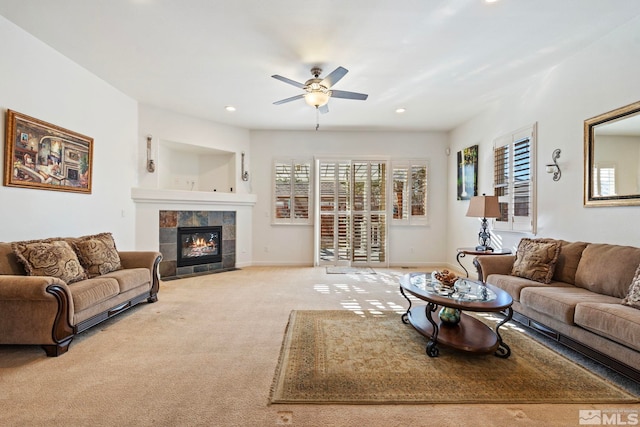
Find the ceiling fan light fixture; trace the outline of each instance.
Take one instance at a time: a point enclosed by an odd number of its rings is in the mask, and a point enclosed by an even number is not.
[[[319,90],[316,91],[311,91],[307,93],[304,97],[306,103],[311,106],[316,108],[323,106],[327,104],[329,100],[329,94]]]

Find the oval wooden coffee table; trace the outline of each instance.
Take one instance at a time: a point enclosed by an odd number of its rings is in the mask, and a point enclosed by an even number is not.
[[[459,279],[454,289],[446,289],[437,281],[431,278],[431,273],[410,273],[400,277],[400,292],[409,303],[409,307],[402,317],[403,324],[410,323],[416,330],[429,339],[425,350],[430,357],[437,357],[439,353],[438,344],[464,351],[481,354],[493,353],[500,358],[508,358],[511,353],[509,346],[503,342],[498,329],[511,319],[513,314],[511,296],[506,292],[491,285],[468,279]],[[506,310],[506,318],[496,325],[495,330],[479,320],[464,313],[464,311],[479,312],[500,312]],[[453,322],[442,320],[436,311],[443,307],[448,308],[447,313],[455,312],[460,317],[458,322],[454,315]],[[417,306],[412,308],[412,302],[406,293],[426,302],[427,306]]]

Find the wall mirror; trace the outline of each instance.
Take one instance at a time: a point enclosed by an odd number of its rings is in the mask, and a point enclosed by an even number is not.
[[[631,104],[586,120],[584,126],[585,172],[584,177],[584,206],[619,206],[640,205],[640,102]]]

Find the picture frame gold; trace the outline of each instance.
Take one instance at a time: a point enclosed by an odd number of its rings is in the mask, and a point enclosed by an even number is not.
[[[10,187],[15,187],[92,194],[92,172],[93,138],[78,133],[12,110],[7,110],[4,157],[5,161],[3,185]]]

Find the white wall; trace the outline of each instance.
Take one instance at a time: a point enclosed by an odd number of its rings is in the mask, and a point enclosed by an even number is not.
[[[253,229],[253,263],[257,265],[313,265],[313,226],[297,225],[271,225],[272,175],[272,164],[274,159],[312,159],[316,156],[342,155],[347,156],[376,156],[392,159],[425,158],[429,161],[429,214],[430,222],[428,226],[389,226],[389,263],[393,266],[412,266],[438,264],[445,260],[447,214],[446,209],[446,177],[447,158],[445,152],[448,134],[440,132],[334,132],[313,131],[305,132],[251,131],[251,151],[253,159],[251,170],[251,189],[259,198],[254,210]]]
[[[62,236],[77,236],[106,231],[112,232],[119,249],[134,250],[134,206],[129,192],[135,181],[137,149],[137,102],[112,87],[0,16],[0,36],[3,59],[0,68],[0,108],[4,111],[11,109],[82,134],[94,138],[92,195],[0,186],[0,240],[7,241]],[[6,117],[4,113],[0,122],[0,135],[5,135]]]
[[[640,19],[635,19],[549,71],[510,88],[508,97],[502,99],[491,109],[456,129],[451,133],[451,150],[456,151],[470,145],[479,144],[479,193],[493,194],[492,181],[492,140],[497,137],[537,121],[538,125],[537,173],[538,237],[547,237],[640,246],[640,229],[637,225],[640,217],[640,207],[583,207],[583,124],[586,119],[640,100],[640,40],[637,29],[640,25]],[[475,245],[478,228],[476,219],[464,217],[469,202],[456,200],[455,176],[457,171],[453,156],[449,159],[448,182],[448,211],[451,218],[448,229],[448,256],[453,260],[456,247]],[[545,171],[545,164],[550,163],[552,151],[559,147],[562,151],[559,163],[563,177],[556,183]],[[505,247],[515,248],[524,234],[514,233],[498,233],[498,238],[503,240]]]

